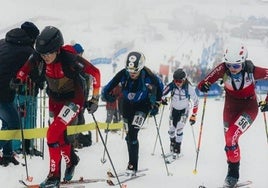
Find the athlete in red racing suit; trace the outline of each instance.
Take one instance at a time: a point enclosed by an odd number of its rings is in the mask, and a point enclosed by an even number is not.
[[[47,132],[47,141],[50,157],[50,171],[47,179],[39,187],[46,187],[52,185],[59,188],[60,180],[61,158],[64,157],[66,164],[66,168],[64,178],[67,181],[71,180],[73,176],[75,166],[78,164],[79,160],[78,156],[74,152],[70,144],[66,138],[67,125],[70,125],[75,119],[81,109],[84,108],[85,97],[82,85],[79,81],[79,77],[78,72],[81,71],[92,76],[93,78],[93,95],[91,100],[87,102],[88,106],[87,106],[89,113],[94,113],[97,109],[100,84],[100,73],[98,69],[82,57],[76,55],[63,48],[63,38],[61,32],[56,28],[48,25],[41,33],[38,37],[36,43],[36,51],[39,53],[34,53],[20,70],[17,74],[17,79],[20,79],[23,83],[31,69],[38,68],[45,71],[45,75],[47,83],[47,93],[49,97],[49,113],[52,120]]]
[[[224,183],[229,187],[234,187],[239,178],[240,152],[238,141],[240,136],[251,126],[257,115],[258,111],[258,105],[255,90],[255,80],[264,79],[268,79],[268,69],[255,66],[253,64],[250,60],[246,60],[247,56],[247,51],[243,45],[239,47],[234,46],[226,50],[224,57],[224,62],[215,67],[198,85],[198,89],[204,92],[208,91],[211,84],[222,78],[225,92],[225,101],[223,113],[223,118],[226,144],[225,148],[228,166],[228,173]]]

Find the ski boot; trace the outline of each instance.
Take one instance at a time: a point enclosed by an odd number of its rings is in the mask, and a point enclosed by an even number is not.
[[[128,164],[126,172],[126,176],[130,177],[135,176],[136,176],[136,174],[137,170],[135,170],[133,165],[129,164]]]
[[[73,149],[71,151],[71,160],[70,164],[68,164],[67,163],[65,172],[64,177],[64,181],[68,181],[67,182],[71,180],[73,177],[75,168],[79,162],[80,160],[80,159],[75,153]]]
[[[181,147],[181,143],[175,142],[174,147],[173,159],[176,159],[180,157]]]
[[[38,149],[32,148],[30,149],[28,149],[30,150],[26,153],[32,156],[36,156],[43,157],[43,153],[42,152],[37,150]]]
[[[40,184],[40,188],[59,188],[60,186],[60,177],[52,176],[54,175],[50,173],[44,181]]]
[[[225,181],[223,187],[226,188],[235,188],[238,181],[238,179],[233,177],[227,176],[225,179]]]
[[[1,157],[0,161],[0,165],[4,166],[5,167],[9,165],[9,163],[13,163],[15,165],[19,165],[19,162],[15,159],[14,155],[10,156],[5,156]]]
[[[228,172],[226,178],[225,177],[224,187],[229,188],[235,188],[236,185],[238,181],[239,177],[239,170],[240,162],[232,163],[233,162],[228,162]]]

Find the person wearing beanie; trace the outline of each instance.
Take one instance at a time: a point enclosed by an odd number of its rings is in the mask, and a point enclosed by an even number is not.
[[[82,56],[84,51],[83,47],[78,43],[77,43],[73,45],[73,47],[78,55]]]
[[[36,39],[40,32],[36,25],[34,23],[28,21],[24,22],[21,26],[21,30],[22,28],[29,36],[33,41],[33,43],[34,43]]]
[[[23,109],[26,113],[21,118],[21,122],[22,120],[24,129],[35,128],[36,128],[36,124],[37,104],[37,96],[40,88],[43,88],[43,84],[44,82],[38,78],[38,71],[35,71],[31,73],[30,79],[28,79],[26,86],[25,84],[26,89],[18,91],[16,94],[15,98],[15,102],[18,101],[19,105],[24,108]],[[27,37],[27,42],[32,48],[34,44],[36,39],[36,37],[40,34],[39,30],[35,24],[31,22],[27,21],[22,24],[21,23],[21,28],[17,28],[20,30],[24,32]],[[39,151],[34,147],[34,143],[33,139],[25,139],[24,145],[26,154],[28,154],[36,156],[42,156],[42,152]],[[20,140],[13,140],[12,145],[13,149],[17,154],[21,154],[23,150],[23,147]],[[24,104],[28,104],[27,106]]]
[[[17,72],[23,65],[33,51],[33,41],[26,31],[20,28],[14,28],[7,32],[5,38],[0,40],[0,91],[0,118],[2,121],[2,130],[12,130],[20,128],[20,118],[18,113],[17,104],[17,100],[14,100],[16,94],[19,90],[12,90],[10,86],[11,82],[15,77]],[[13,152],[12,144],[12,140],[0,140],[0,148],[2,149],[3,155],[0,159],[0,165],[7,166],[11,163],[18,165],[19,163],[15,158]]]

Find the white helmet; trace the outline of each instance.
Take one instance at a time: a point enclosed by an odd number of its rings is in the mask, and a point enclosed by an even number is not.
[[[143,69],[145,64],[145,57],[142,53],[138,52],[130,52],[127,57],[126,64],[126,70],[131,73],[137,73]]]
[[[248,56],[248,54],[247,50],[243,44],[239,44],[241,45],[233,45],[229,47],[225,50],[223,61],[226,63],[232,64],[243,63],[244,63],[246,59]]]

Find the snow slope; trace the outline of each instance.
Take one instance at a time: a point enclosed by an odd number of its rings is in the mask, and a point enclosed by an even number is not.
[[[124,0],[99,1],[87,0],[89,1],[78,0],[74,2],[59,0],[55,1],[51,0],[44,1],[36,0],[21,1],[15,0],[2,2],[0,22],[0,36],[4,38],[6,31],[14,27],[19,27],[22,22],[26,20],[34,21],[41,29],[47,25],[53,25],[58,27],[62,30],[66,43],[76,40],[85,47],[85,56],[91,59],[99,57],[111,57],[121,43],[134,42],[134,49],[144,52],[147,59],[147,65],[157,72],[159,63],[165,63],[166,57],[175,56],[179,59],[182,53],[189,53],[192,49],[195,60],[201,55],[202,47],[207,45],[208,41],[193,41],[189,34],[182,34],[168,28],[167,23],[158,20],[171,19],[176,11],[185,5],[194,7],[194,9],[208,14],[212,17],[222,17],[235,14],[246,16],[252,14],[262,16],[267,15],[267,5],[248,0],[242,4],[242,1],[212,1],[206,0],[200,5],[199,1],[193,0],[188,3],[176,0],[150,0],[146,1],[138,0],[132,2]],[[196,188],[203,184],[210,188],[219,187],[223,182],[227,169],[224,147],[222,116],[223,100],[217,101],[213,99],[208,99],[206,107],[201,144],[196,175],[193,174],[196,155],[194,142],[198,137],[203,102],[201,98],[197,122],[194,127],[194,136],[189,124],[185,128],[182,149],[184,156],[174,163],[168,166],[169,171],[174,176],[168,176],[161,154],[160,146],[158,141],[154,157],[152,154],[156,136],[155,122],[151,117],[145,124],[139,135],[140,145],[140,156],[139,167],[149,167],[148,176],[127,183],[127,188],[168,187]],[[265,132],[263,114],[260,112],[253,125],[240,139],[240,144],[242,157],[241,162],[241,180],[251,180],[255,183],[250,187],[263,188],[268,187],[268,181],[266,177],[266,169],[268,165],[268,158],[267,142]],[[100,161],[103,154],[103,144],[99,141],[98,143],[94,142],[92,146],[77,150],[81,160],[76,170],[75,177],[105,178],[107,170],[112,169],[107,157],[107,161],[104,165]],[[118,172],[126,168],[127,160],[127,152],[125,142],[121,135],[109,133],[108,147],[114,166]],[[3,187],[14,188],[21,187],[18,183],[18,179],[26,179],[25,167],[11,165],[5,168],[0,166],[0,183]],[[29,175],[34,177],[33,182],[42,182],[48,173],[48,156],[47,149],[45,149],[45,160],[38,157],[27,158]],[[250,59],[254,60],[256,65],[267,66],[266,59],[268,55],[268,49],[264,47],[260,41],[247,40],[243,42],[248,46]],[[167,133],[169,108],[165,108],[160,131],[165,153],[169,147],[169,141]],[[99,65],[102,75],[102,86],[113,76],[110,65]],[[94,115],[99,122],[105,121],[105,108],[100,108]],[[85,187],[108,187],[104,182],[96,184],[89,184]],[[118,60],[118,70],[124,66],[124,54]],[[94,121],[90,115],[86,115],[87,122]],[[158,34],[163,35],[163,39],[157,38]],[[159,123],[160,113],[156,118]],[[95,132],[92,139],[95,141]],[[228,36],[225,40],[231,40]],[[20,157],[21,162],[25,161]]]

